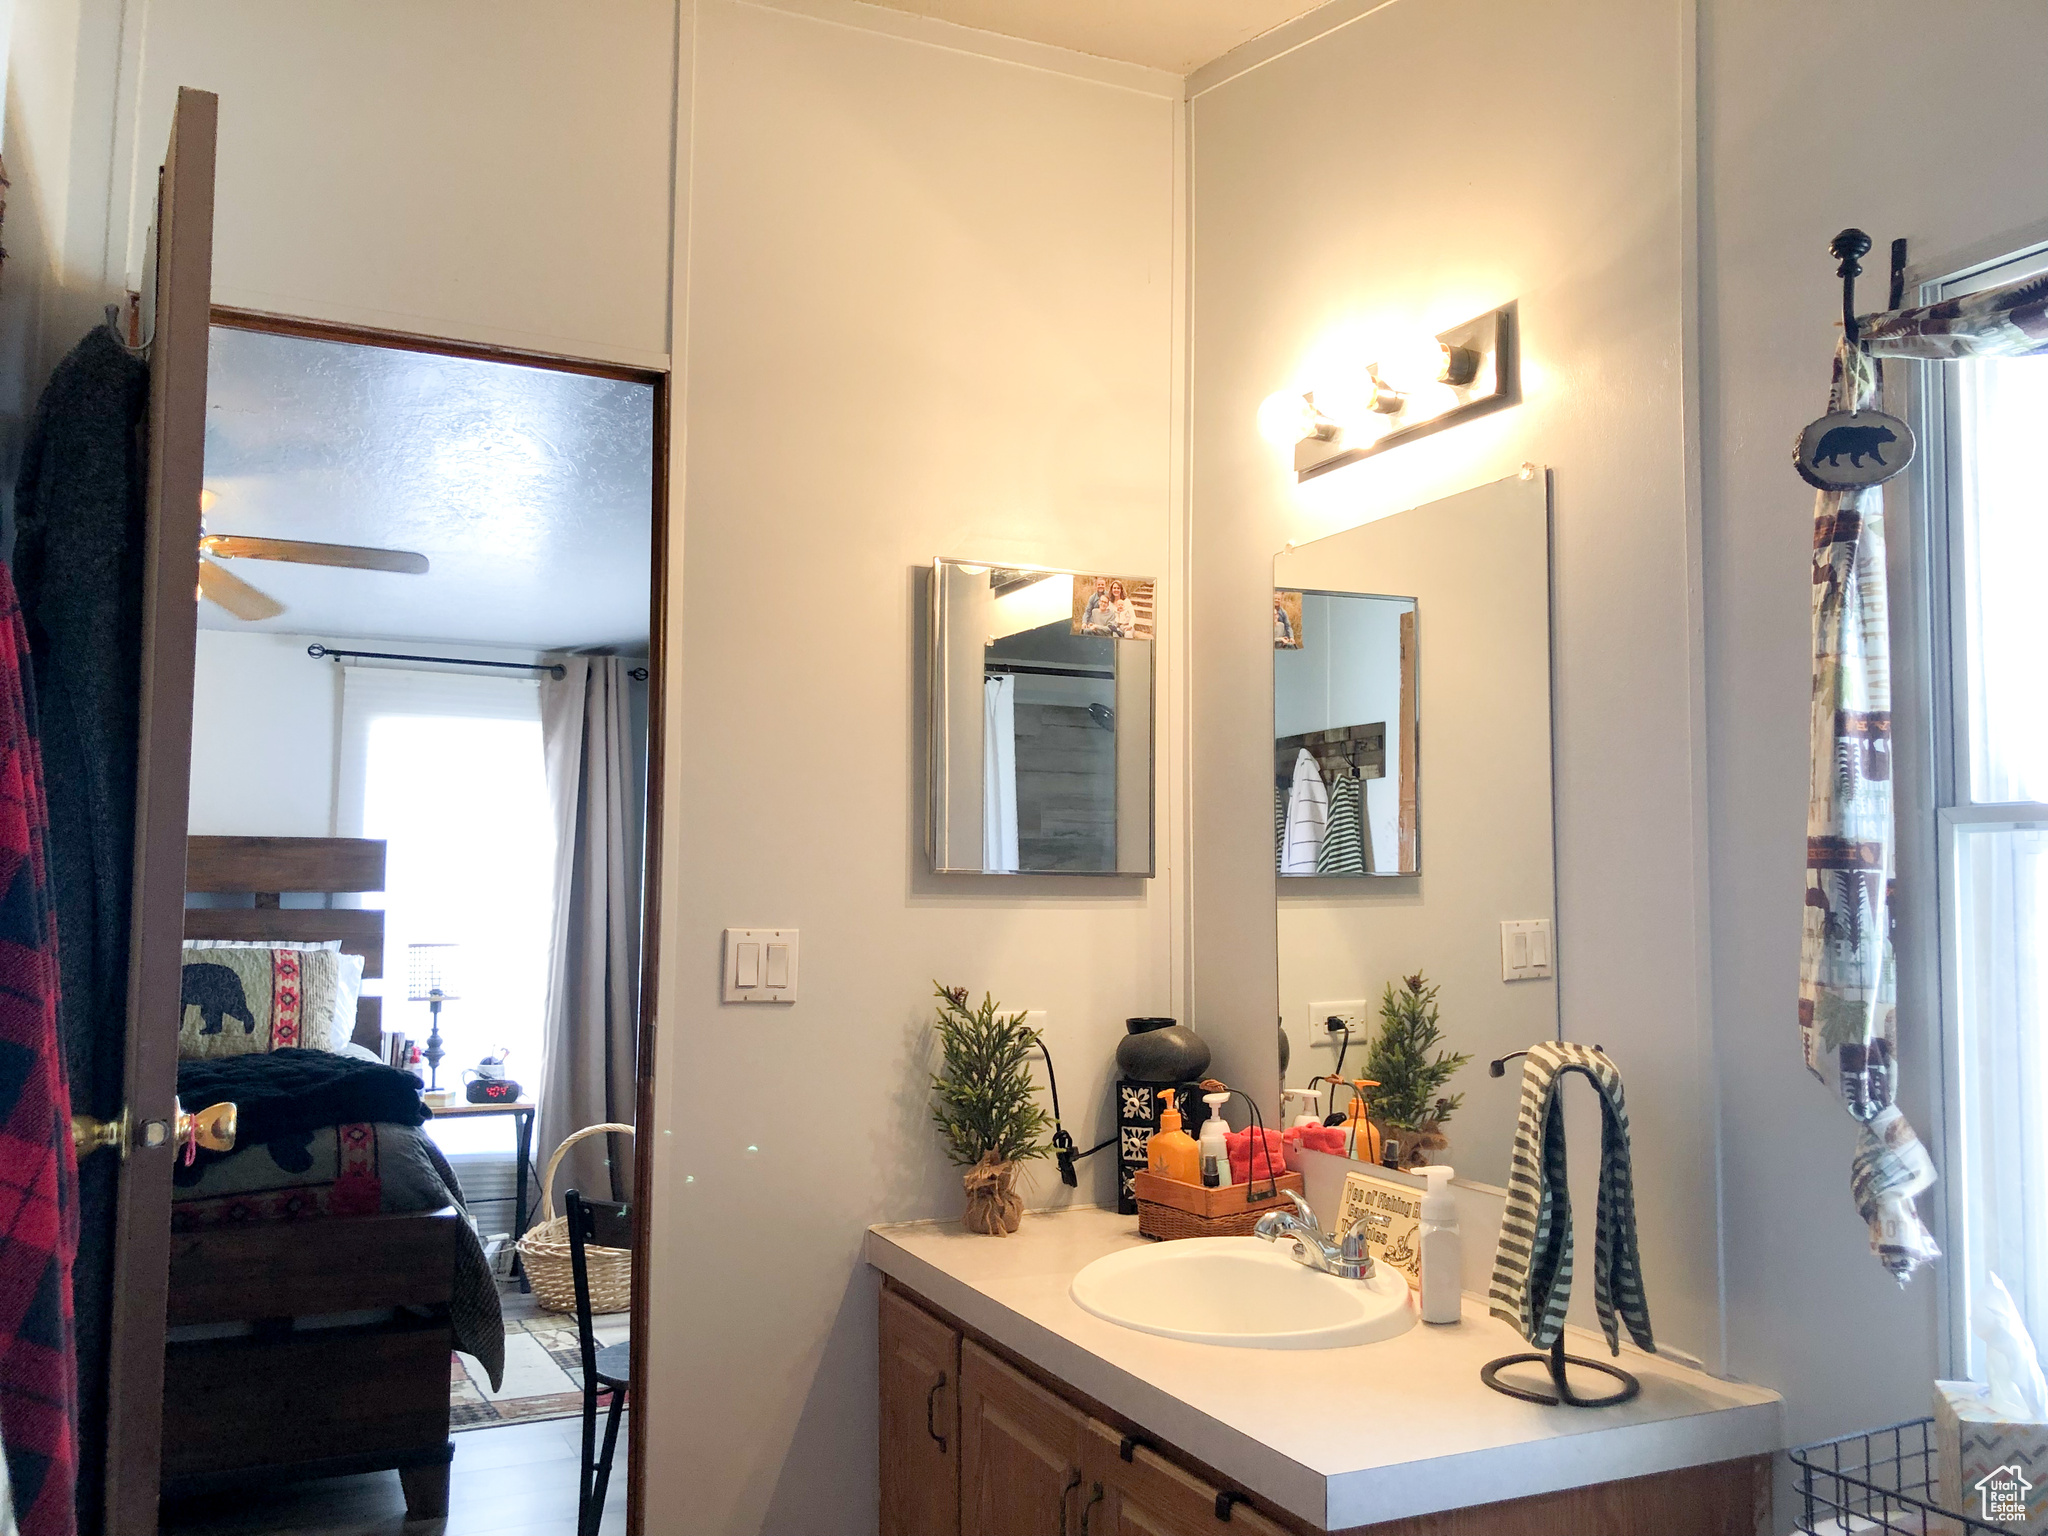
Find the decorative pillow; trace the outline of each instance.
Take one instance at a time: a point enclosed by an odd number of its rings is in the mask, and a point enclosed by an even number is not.
[[[324,949],[261,948],[232,945],[187,947],[184,952],[179,1053],[182,1060],[267,1052],[288,1045],[331,1051],[339,984],[338,954]]]

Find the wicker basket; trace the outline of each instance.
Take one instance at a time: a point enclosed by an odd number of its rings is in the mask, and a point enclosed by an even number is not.
[[[542,1219],[516,1245],[538,1304],[550,1312],[572,1314],[577,1311],[567,1217],[552,1215],[552,1186],[564,1155],[578,1142],[590,1136],[614,1133],[635,1134],[633,1125],[607,1122],[578,1130],[563,1140],[549,1160],[542,1182]],[[593,1314],[624,1312],[630,1308],[631,1251],[585,1243],[584,1253]]]
[[[1301,1192],[1304,1181],[1299,1173],[1278,1173],[1272,1194],[1265,1176],[1248,1186],[1241,1184],[1211,1189],[1175,1181],[1146,1170],[1138,1170],[1133,1178],[1141,1235],[1163,1240],[1251,1235],[1258,1218],[1274,1208],[1293,1208],[1284,1191]]]

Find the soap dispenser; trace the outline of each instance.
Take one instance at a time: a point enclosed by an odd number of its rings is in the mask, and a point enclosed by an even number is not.
[[[1198,1149],[1195,1140],[1184,1131],[1176,1089],[1163,1089],[1158,1095],[1161,1106],[1160,1128],[1147,1142],[1147,1170],[1176,1181],[1197,1185],[1201,1184]]]
[[[1233,1181],[1227,1139],[1229,1128],[1222,1111],[1231,1096],[1229,1092],[1212,1092],[1204,1095],[1204,1101],[1209,1107],[1209,1117],[1203,1124],[1199,1140],[1199,1162],[1202,1186],[1212,1188],[1228,1187]]]
[[[1446,1324],[1461,1321],[1462,1254],[1456,1201],[1449,1187],[1455,1169],[1442,1165],[1426,1165],[1416,1170],[1428,1183],[1420,1208],[1420,1316],[1425,1323]]]
[[[1292,1102],[1302,1109],[1287,1123],[1290,1128],[1298,1128],[1324,1125],[1323,1117],[1316,1111],[1321,1097],[1316,1089],[1283,1089],[1281,1096],[1283,1103],[1283,1113],[1287,1103]]]

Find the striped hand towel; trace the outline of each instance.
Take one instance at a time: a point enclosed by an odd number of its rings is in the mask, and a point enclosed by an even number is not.
[[[1328,794],[1315,758],[1304,748],[1297,755],[1287,807],[1281,873],[1289,875],[1314,875],[1317,871],[1316,861],[1324,839],[1328,818]]]
[[[1513,1325],[1536,1349],[1549,1349],[1564,1326],[1573,1278],[1573,1241],[1561,1085],[1565,1076],[1576,1071],[1591,1080],[1600,1094],[1603,1122],[1596,1236],[1595,1304],[1610,1350],[1619,1354],[1618,1315],[1640,1348],[1655,1350],[1640,1274],[1627,1117],[1621,1077],[1614,1063],[1599,1050],[1575,1044],[1543,1042],[1531,1048],[1526,1055],[1509,1187],[1489,1297],[1491,1313]]]
[[[1363,875],[1367,873],[1364,815],[1364,781],[1354,775],[1340,775],[1330,784],[1327,831],[1317,857],[1316,872],[1321,875]]]

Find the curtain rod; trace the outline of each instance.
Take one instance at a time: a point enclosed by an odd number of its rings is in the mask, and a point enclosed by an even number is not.
[[[1114,680],[1115,672],[1108,670],[1099,670],[990,661],[984,665],[984,673],[1069,677],[1087,679]]]
[[[392,653],[382,653],[329,648],[315,642],[307,647],[308,655],[317,659],[325,656],[422,662],[501,669],[544,671],[557,680],[565,676],[566,669],[559,664],[502,662],[476,659]],[[627,675],[635,682],[646,682],[650,676],[647,667],[628,668]]]

